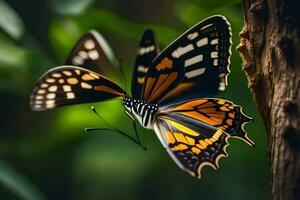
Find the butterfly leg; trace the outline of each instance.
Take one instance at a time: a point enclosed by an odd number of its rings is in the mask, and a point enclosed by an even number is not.
[[[131,113],[126,110],[125,111],[125,112],[132,120],[134,131],[135,132],[137,141],[141,144],[141,142],[137,129],[136,122],[134,118]],[[146,149],[144,150],[148,150],[147,149],[145,146]]]
[[[110,128],[86,128],[85,130],[86,132],[95,131],[110,131],[121,134],[122,135],[126,137],[135,143],[139,146],[144,150],[146,151],[147,149],[144,145],[140,143],[140,140],[135,138],[124,132],[118,129],[113,127],[109,124],[99,115],[94,106],[91,107],[91,108],[94,113]]]

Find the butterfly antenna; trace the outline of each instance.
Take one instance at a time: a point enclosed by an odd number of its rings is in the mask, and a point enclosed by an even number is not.
[[[95,108],[95,106],[92,106],[91,109],[104,123],[104,124],[108,126],[110,128],[86,128],[85,130],[86,132],[95,131],[111,131],[117,133],[118,133],[126,137],[135,143],[139,146],[144,150],[146,151],[147,149],[142,143],[141,145],[139,138],[138,140],[134,138],[128,134],[112,126],[107,122],[105,121],[103,117],[99,114],[98,113]]]
[[[123,69],[123,62],[122,58],[119,58],[119,65],[118,66],[120,70],[122,77],[125,87],[125,90],[126,92],[127,84],[125,76],[125,73]]]

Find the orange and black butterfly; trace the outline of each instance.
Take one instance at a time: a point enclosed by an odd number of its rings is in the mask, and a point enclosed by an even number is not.
[[[59,106],[102,101],[117,98],[121,99],[126,111],[133,120],[137,120],[144,128],[153,129],[162,144],[179,167],[194,176],[200,178],[202,166],[208,165],[216,169],[220,158],[227,156],[226,149],[228,145],[228,138],[239,138],[253,147],[254,143],[248,138],[243,128],[244,124],[252,121],[252,119],[243,114],[241,108],[229,101],[215,98],[206,98],[225,90],[227,83],[231,52],[231,30],[229,22],[222,16],[213,16],[198,23],[184,33],[160,53],[152,30],[145,31],[139,46],[133,74],[131,97],[119,86],[112,81],[96,72],[86,69],[87,64],[102,67],[105,62],[110,61],[105,40],[95,36],[95,31],[82,37],[70,54],[67,63],[72,65],[57,67],[50,70],[40,78],[31,95],[30,104],[31,108],[38,111],[51,109]],[[137,143],[141,143],[138,137]]]

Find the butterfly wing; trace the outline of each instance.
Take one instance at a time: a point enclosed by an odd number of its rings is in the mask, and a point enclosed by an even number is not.
[[[66,65],[73,65],[89,69],[90,70],[102,73],[107,73],[107,74],[111,73],[116,66],[118,66],[118,63],[110,47],[102,35],[95,30],[91,30],[83,35],[77,42],[71,51],[66,61]]]
[[[139,47],[137,53],[137,57],[135,62],[133,75],[132,80],[132,95],[134,99],[139,99],[141,95],[141,93],[142,87],[144,83],[146,74],[151,66],[152,66],[152,62],[153,60],[157,55],[159,51],[157,43],[155,39],[155,36],[153,31],[149,29],[144,32],[144,33],[140,42]]]
[[[62,66],[51,69],[42,76],[33,90],[30,99],[30,105],[32,109],[38,111],[50,109],[60,106],[84,103],[102,101],[117,98],[123,97],[127,94],[116,84],[110,80],[104,77],[99,74],[83,68],[72,66]]]
[[[219,99],[198,99],[186,102],[167,107],[161,108],[157,116],[157,120],[154,124],[154,129],[160,140],[168,152],[178,165],[181,168],[187,171],[193,175],[199,178],[201,177],[201,168],[206,165],[210,165],[214,168],[218,168],[218,160],[222,157],[227,156],[226,149],[228,145],[227,138],[235,137],[243,140],[251,146],[255,144],[247,137],[246,133],[243,129],[244,124],[249,122],[252,120],[241,112],[241,108],[231,103],[231,102]]]
[[[167,90],[150,99],[147,95],[143,94],[142,98],[150,102],[158,102],[162,105],[165,105],[176,102],[203,97],[209,95],[214,95],[220,91],[224,90],[227,84],[226,77],[229,72],[229,61],[231,53],[231,29],[228,21],[222,16],[213,16],[200,22],[188,30],[163,51],[154,59],[153,64],[148,73],[145,82],[144,87],[149,88],[148,83],[151,87],[151,81],[147,82],[152,76],[157,74],[156,66],[161,65],[162,61],[166,59],[171,61],[174,69],[182,68],[179,70],[183,71],[182,81],[178,84],[171,87],[165,88]]]

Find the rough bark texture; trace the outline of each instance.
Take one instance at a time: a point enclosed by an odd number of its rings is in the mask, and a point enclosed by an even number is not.
[[[240,43],[237,49],[243,57],[243,67],[247,75],[249,86],[251,90],[258,109],[263,118],[267,132],[271,170],[271,199],[276,200],[300,200],[300,118],[299,114],[300,104],[300,93],[299,91],[300,79],[300,16],[299,1],[295,0],[244,0],[245,25],[240,35]]]

